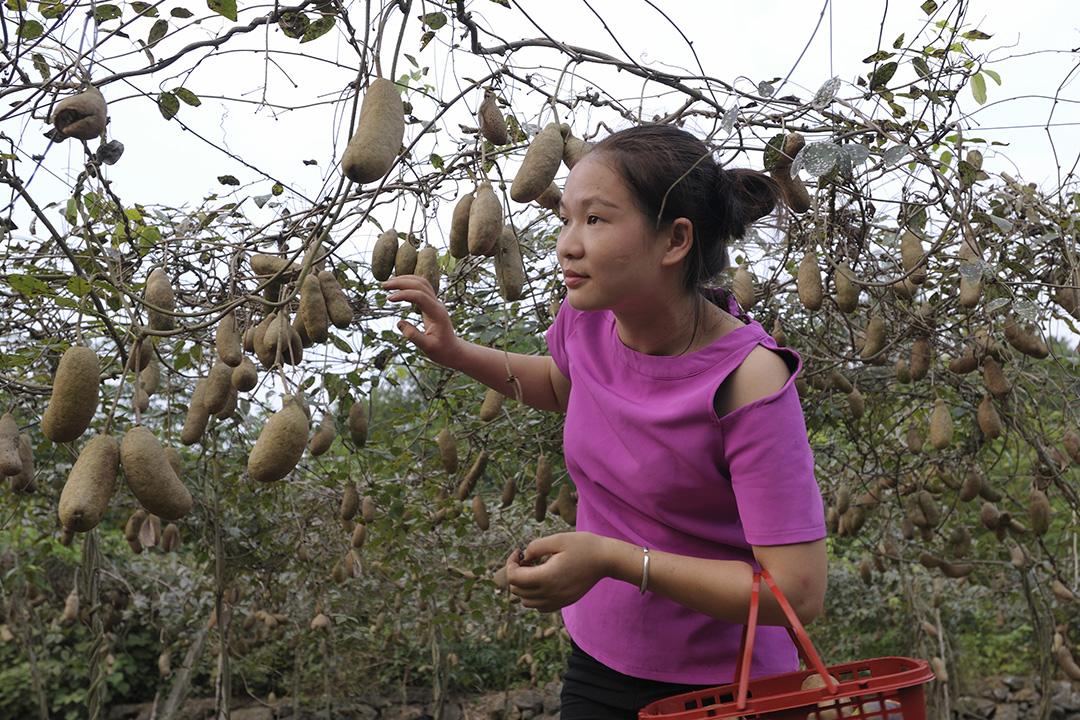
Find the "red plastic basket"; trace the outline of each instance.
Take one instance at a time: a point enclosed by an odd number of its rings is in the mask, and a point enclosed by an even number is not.
[[[923,685],[935,677],[926,661],[901,657],[887,657],[828,666],[824,665],[795,613],[766,570],[754,574],[748,621],[743,630],[741,647],[736,666],[734,683],[666,698],[650,703],[639,712],[639,720],[690,720],[736,718],[748,720],[926,720],[926,712]],[[749,673],[757,624],[761,578],[766,582],[790,623],[789,631],[807,669],[750,680]],[[815,673],[826,682],[824,687],[802,690],[804,680]]]

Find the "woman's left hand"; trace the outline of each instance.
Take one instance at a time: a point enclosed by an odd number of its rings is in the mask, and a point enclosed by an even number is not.
[[[507,560],[507,577],[511,592],[520,598],[524,607],[537,609],[541,612],[552,612],[573,603],[579,599],[601,579],[606,576],[606,538],[587,532],[569,532],[547,536],[533,541],[525,548],[524,559],[520,559],[516,549]],[[547,560],[537,565],[531,565],[545,556]]]

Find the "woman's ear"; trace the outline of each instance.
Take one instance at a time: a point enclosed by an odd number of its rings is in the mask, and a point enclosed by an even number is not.
[[[662,265],[675,265],[683,261],[691,251],[694,240],[693,223],[687,218],[681,217],[675,219],[671,224],[666,234],[665,240],[667,244],[665,253],[662,261]]]

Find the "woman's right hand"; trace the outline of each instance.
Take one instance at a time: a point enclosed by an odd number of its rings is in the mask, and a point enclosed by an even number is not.
[[[404,320],[398,322],[397,327],[407,339],[415,345],[431,360],[445,366],[452,366],[454,360],[460,352],[460,339],[455,335],[449,315],[444,305],[438,300],[432,287],[425,278],[415,275],[405,275],[392,278],[381,285],[384,289],[394,291],[386,298],[392,302],[412,302],[419,309],[422,315],[424,329],[420,330],[415,325]]]

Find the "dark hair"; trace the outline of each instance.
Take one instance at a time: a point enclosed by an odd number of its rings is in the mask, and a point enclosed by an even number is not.
[[[695,291],[728,266],[727,245],[729,240],[741,238],[750,224],[771,212],[782,196],[777,184],[765,174],[749,169],[723,170],[715,161],[706,145],[693,135],[672,125],[647,124],[618,131],[599,142],[591,153],[611,162],[615,171],[624,179],[640,209],[661,228],[681,217],[689,218],[693,227],[693,245],[685,267],[684,286],[689,291]]]

